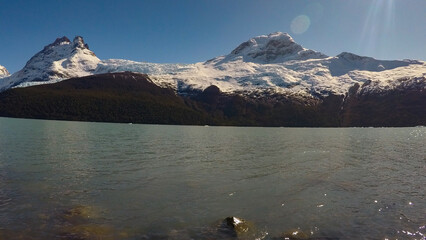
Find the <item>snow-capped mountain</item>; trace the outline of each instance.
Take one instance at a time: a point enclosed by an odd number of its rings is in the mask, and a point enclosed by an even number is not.
[[[216,85],[222,92],[246,94],[263,91],[314,96],[326,96],[330,94],[345,95],[350,88],[356,84],[362,85],[366,82],[372,83],[368,89],[372,91],[383,91],[395,88],[401,85],[399,79],[425,79],[426,73],[426,63],[421,61],[407,60],[385,61],[344,52],[334,57],[330,57],[319,52],[304,48],[293,40],[289,34],[277,32],[272,34],[255,37],[241,44],[227,55],[217,57],[207,61],[193,64],[161,64],[114,59],[100,61],[88,48],[81,37],[76,37],[72,43],[66,37],[58,39],[33,57],[22,70],[9,77],[0,80],[0,91],[15,86],[23,87],[31,85],[56,82],[68,78],[96,74],[127,71],[145,73],[158,85],[171,87],[182,93],[195,89],[203,90],[212,85]],[[426,88],[426,82],[419,83]]]
[[[31,82],[42,83],[48,81],[55,82],[73,77],[79,77],[93,74],[100,61],[93,52],[89,50],[88,45],[84,43],[83,37],[77,36],[72,42],[66,37],[56,39],[53,43],[48,45],[41,51],[36,54],[28,61],[23,69],[13,74],[9,77],[0,80],[0,91],[19,85],[25,86],[25,84],[31,85]]]
[[[204,89],[211,85],[215,85],[225,92],[242,92],[246,93],[272,90],[278,92],[314,95],[345,94],[351,86],[357,83],[362,85],[366,81],[374,81],[375,90],[379,91],[391,89],[397,87],[400,82],[395,80],[407,78],[423,77],[426,73],[426,66],[425,62],[411,60],[395,61],[377,60],[373,58],[360,56],[344,52],[335,57],[329,57],[321,53],[301,47],[286,33],[273,33],[273,34],[256,37],[240,45],[228,55],[217,57],[208,61],[185,66],[172,74],[156,75],[152,77],[160,84],[172,82],[179,91],[185,91],[185,88],[194,89]],[[133,70],[122,65],[122,69]]]
[[[235,92],[248,94],[253,92],[272,91],[290,94],[314,95],[345,94],[351,86],[357,83],[362,85],[367,81],[373,81],[375,88],[369,90],[382,91],[392,89],[399,86],[401,78],[417,78],[426,75],[426,66],[425,62],[411,60],[395,61],[377,60],[373,58],[360,56],[345,52],[334,57],[330,57],[318,52],[304,48],[298,44],[287,34],[278,32],[253,38],[242,44],[227,55],[214,58],[205,62],[192,64],[165,64],[143,63],[121,60],[110,60],[101,62],[96,72],[98,73],[124,71],[141,72],[148,74],[158,85],[171,86],[181,92],[193,89],[205,89],[212,85],[218,86],[221,91],[231,93]]]
[[[0,65],[0,78],[6,77],[10,75],[6,68],[5,67]]]
[[[304,48],[300,45],[296,43],[290,35],[286,33],[277,32],[272,34],[258,36],[247,41],[241,44],[228,55],[225,57],[220,59],[219,63],[223,63],[225,61],[233,61],[241,59],[245,62],[251,62],[264,64],[273,63],[279,63],[290,60],[295,60],[318,59],[327,57],[325,54]]]

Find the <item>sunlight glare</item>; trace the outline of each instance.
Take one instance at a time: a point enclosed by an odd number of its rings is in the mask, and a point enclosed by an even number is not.
[[[364,25],[361,36],[359,49],[363,52],[369,51],[372,52],[376,52],[381,55],[384,48],[381,47],[382,42],[390,40],[390,36],[393,32],[395,24],[395,17],[394,13],[395,9],[394,4],[394,0],[373,0],[369,9]]]

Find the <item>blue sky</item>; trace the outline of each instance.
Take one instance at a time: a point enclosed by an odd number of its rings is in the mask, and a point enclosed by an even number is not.
[[[6,67],[12,73],[22,68],[33,55],[58,37],[65,36],[72,38],[77,35],[81,35],[100,59],[116,58],[163,63],[190,63],[202,61],[228,53],[242,42],[252,37],[277,31],[288,32],[301,45],[333,56],[345,51],[381,59],[415,59],[426,60],[426,0],[253,0],[110,0],[44,0],[40,1],[28,0],[0,0],[0,64]]]

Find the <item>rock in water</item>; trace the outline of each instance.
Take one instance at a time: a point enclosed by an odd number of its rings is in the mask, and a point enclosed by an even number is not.
[[[107,225],[99,224],[99,213],[95,207],[82,205],[80,205],[64,210],[59,216],[59,223],[54,230],[57,238],[60,239],[70,239],[74,240],[89,239],[97,239],[110,240],[117,239],[115,231],[112,227]]]
[[[88,206],[79,205],[72,208],[65,210],[60,217],[61,217],[61,219],[69,223],[74,224],[89,221],[87,220],[92,219],[98,217],[98,213],[97,212],[93,207],[89,206]]]
[[[56,236],[60,239],[85,240],[96,239],[108,240],[112,240],[116,239],[112,228],[108,226],[93,224],[85,224],[83,225],[67,226],[63,227],[61,232]]]
[[[226,217],[222,222],[218,230],[219,234],[223,235],[226,237],[240,238],[244,238],[248,237],[252,235],[254,236],[256,232],[255,231],[254,225],[252,223],[240,218],[234,217]]]

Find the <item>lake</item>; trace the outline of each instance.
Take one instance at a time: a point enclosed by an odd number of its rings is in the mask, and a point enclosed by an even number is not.
[[[426,128],[265,128],[150,125],[74,122],[0,118],[0,239],[218,239],[224,236],[216,235],[221,221],[232,215],[252,223],[253,235],[246,235],[239,239],[285,239],[278,237],[297,232],[305,234],[299,238],[323,239],[426,239]]]

